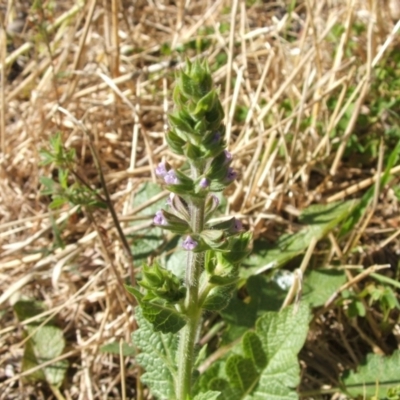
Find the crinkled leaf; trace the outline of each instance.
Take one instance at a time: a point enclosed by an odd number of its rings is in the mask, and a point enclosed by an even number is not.
[[[154,227],[146,227],[145,230],[140,230],[128,236],[132,244],[131,249],[135,262],[136,267],[141,266],[147,259],[150,256],[154,257],[157,253],[158,249],[163,245],[164,238],[162,229]],[[142,185],[136,194],[132,205],[134,208],[140,206],[159,194],[162,190],[159,185],[148,182]],[[152,219],[157,211],[161,209],[166,203],[166,199],[163,198],[150,205],[138,213],[139,216],[148,217]],[[143,221],[136,221],[131,224],[136,225],[143,224]]]
[[[302,300],[309,304],[312,307],[317,307],[323,305],[331,296],[338,289],[345,283],[347,279],[344,270],[320,269],[318,270],[312,270],[306,272],[304,279]]]
[[[267,367],[262,371],[259,383],[252,395],[251,399],[267,399],[271,400],[296,399],[298,398],[295,388],[300,383],[300,370],[297,359],[297,355],[301,349],[307,336],[309,320],[309,310],[306,305],[302,305],[296,312],[296,306],[289,307],[278,313],[268,312],[257,321],[256,326],[256,332],[260,339],[267,358]]]
[[[154,302],[145,301],[142,294],[136,289],[130,286],[125,285],[126,290],[135,297],[140,305],[144,318],[152,324],[155,332],[160,331],[164,333],[176,333],[185,326],[186,320],[172,307]]]
[[[255,332],[247,332],[242,339],[242,354],[231,355],[225,362],[221,361],[216,364],[224,365],[225,372],[219,367],[212,366],[214,377],[209,376],[208,389],[221,391],[220,400],[259,400],[263,399],[274,400],[291,400],[298,399],[296,388],[300,381],[300,371],[297,356],[304,343],[308,331],[309,311],[307,306],[302,306],[296,310],[294,306],[287,308],[281,312],[267,312],[257,320]]]
[[[382,399],[386,397],[388,390],[400,384],[400,351],[396,350],[391,356],[384,356],[373,354],[369,354],[363,364],[359,367],[357,372],[351,371],[346,372],[342,380],[347,394],[354,398],[358,396],[361,398],[370,398],[374,396],[377,398]]]
[[[117,355],[120,355],[121,351],[122,350],[122,354],[126,357],[133,356],[137,353],[135,348],[129,344],[123,341],[122,348],[121,350],[121,347],[119,342],[113,342],[104,345],[100,347],[100,352],[105,353],[109,353]]]
[[[243,337],[242,342],[243,351],[246,357],[252,360],[252,364],[254,365],[257,370],[262,370],[267,365],[267,361],[266,356],[264,352],[259,350],[262,346],[261,342],[257,334],[249,330]]]
[[[247,281],[245,285],[247,297],[243,299],[235,293],[227,307],[222,310],[221,314],[224,320],[229,326],[223,336],[223,342],[228,343],[236,339],[248,329],[254,327],[257,319],[267,311],[277,311],[281,306],[287,292],[281,289],[276,282],[268,281],[267,277],[262,274],[257,276],[251,276]]]
[[[192,399],[194,400],[218,400],[220,395],[220,392],[212,391],[208,391],[205,393],[201,393],[197,395]]]
[[[152,325],[144,318],[139,307],[136,307],[136,320],[140,328],[133,333],[132,338],[135,345],[140,349],[141,353],[136,356],[136,360],[146,371],[141,378],[142,382],[146,384],[150,389],[153,395],[160,399],[171,399],[175,398],[174,383],[177,373],[176,351],[177,351],[178,336],[174,334],[164,334],[159,332],[155,332]]]
[[[179,245],[166,259],[166,268],[172,272],[176,276],[179,278],[184,279],[187,266],[188,252],[184,250]]]
[[[235,285],[227,285],[225,286],[218,286],[213,288],[208,295],[202,307],[207,310],[212,311],[219,311],[223,309],[228,305],[232,295]]]
[[[65,346],[65,341],[62,330],[56,326],[50,321],[41,327],[42,319],[24,325],[25,334],[30,337],[25,344],[24,353],[22,363],[22,371],[27,371],[45,362],[51,361],[61,355]],[[69,364],[65,359],[51,364],[39,370],[27,375],[27,379],[32,381],[45,380],[52,386],[59,387],[65,378],[65,374]],[[13,306],[20,322],[40,314],[45,311],[41,303],[31,300],[20,300]]]

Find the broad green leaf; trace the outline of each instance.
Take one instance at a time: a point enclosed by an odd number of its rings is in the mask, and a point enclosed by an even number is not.
[[[52,321],[47,322],[45,325],[41,326],[43,319],[39,319],[24,326],[25,335],[30,337],[25,344],[24,353],[22,363],[22,371],[27,371],[45,362],[51,361],[61,355],[65,346],[65,340],[61,329],[53,325]],[[45,380],[50,386],[59,387],[62,383],[69,364],[67,360],[60,360],[28,375],[27,379],[32,381]],[[13,306],[20,322],[40,314],[45,311],[41,303],[33,300],[20,300]]]
[[[160,331],[164,333],[176,333],[185,326],[186,320],[172,307],[154,302],[147,301],[143,299],[143,294],[141,294],[139,290],[125,284],[125,287],[137,300],[141,308],[143,317],[152,324],[155,332]]]
[[[349,215],[357,202],[353,201],[334,203],[326,205],[313,205],[304,210],[299,218],[300,222],[308,225],[296,233],[282,235],[274,245],[269,245],[265,242],[261,241],[255,242],[253,253],[245,264],[248,268],[242,268],[242,275],[245,276],[259,274],[267,270],[280,267],[295,257],[301,254],[306,250],[313,239],[319,240],[325,236]]]
[[[400,384],[400,351],[396,350],[391,356],[382,356],[374,354],[369,354],[363,364],[359,367],[357,372],[351,371],[347,371],[343,377],[342,381],[344,385],[346,393],[352,397],[350,398],[357,398],[357,397],[369,399],[374,396],[379,399],[385,398],[388,392],[388,390]]]
[[[169,270],[176,276],[181,279],[184,279],[187,266],[188,252],[179,247],[173,251],[171,255],[166,258],[165,267]]]
[[[136,356],[136,360],[146,371],[141,378],[142,382],[146,384],[150,389],[152,394],[160,399],[171,399],[175,398],[174,383],[177,373],[176,351],[177,351],[178,336],[174,334],[164,334],[159,332],[155,332],[152,325],[144,318],[139,307],[136,307],[136,320],[140,328],[133,333],[132,339],[136,346],[140,349],[141,353]]]
[[[194,400],[218,400],[220,395],[220,392],[212,391],[208,391],[205,393],[201,393],[197,395],[192,399]]]
[[[164,236],[161,228],[151,227],[147,227],[142,231],[138,231],[128,236],[132,243],[131,249],[135,262],[135,266],[140,266],[146,261],[148,257],[157,255],[164,242]],[[146,182],[141,187],[136,194],[132,206],[135,208],[145,203],[162,191],[159,185],[148,182]],[[152,219],[157,211],[166,205],[166,199],[164,198],[150,205],[138,214],[138,215]],[[143,223],[143,221],[135,221],[132,225],[139,225]]]
[[[255,332],[247,332],[243,337],[241,345],[242,349],[241,354],[233,354],[225,361],[220,361],[211,366],[212,375],[205,373],[205,377],[209,378],[208,389],[222,392],[219,400],[261,400],[265,399],[272,400],[291,400],[298,399],[296,388],[300,381],[300,371],[297,356],[304,343],[308,332],[309,312],[307,305],[302,305],[298,310],[293,306],[287,308],[281,312],[267,312],[257,320]],[[204,389],[205,381],[202,376],[199,386]]]
[[[304,277],[302,300],[312,307],[317,307],[322,305],[330,298],[332,294],[342,286],[347,280],[344,270],[322,269],[318,270],[311,270],[307,271]]]
[[[105,353],[109,353],[117,355],[119,355],[121,351],[119,342],[113,342],[104,345],[100,347],[100,352]],[[123,342],[122,347],[122,355],[126,357],[133,356],[137,353],[135,348],[129,344],[125,342]]]
[[[244,286],[247,294],[246,298],[241,298],[238,293],[234,293],[233,297],[227,307],[220,312],[224,320],[229,326],[223,336],[223,342],[227,343],[231,342],[239,337],[250,328],[254,327],[257,319],[267,311],[277,311],[281,306],[287,292],[281,289],[276,282],[270,280],[264,275],[258,275],[249,277]]]
[[[289,307],[278,313],[268,312],[256,322],[256,333],[260,339],[267,359],[267,363],[266,368],[262,371],[259,383],[253,392],[250,398],[253,399],[286,400],[298,398],[295,388],[300,383],[300,370],[297,359],[297,356],[303,345],[307,336],[309,320],[309,310],[307,306],[303,305],[296,311],[296,306]]]

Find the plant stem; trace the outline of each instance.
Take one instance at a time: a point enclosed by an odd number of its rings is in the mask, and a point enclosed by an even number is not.
[[[201,305],[198,300],[199,294],[199,284],[200,276],[204,266],[204,252],[199,253],[189,252],[186,273],[186,281],[187,293],[185,301],[185,307],[187,319],[187,323],[180,333],[180,339],[178,353],[178,375],[176,391],[177,396],[177,400],[188,400],[190,397],[192,382],[192,374],[194,362],[194,350],[196,337],[201,316]],[[199,233],[202,231],[204,222],[204,199],[191,204],[190,214],[191,214],[192,229],[193,233]]]

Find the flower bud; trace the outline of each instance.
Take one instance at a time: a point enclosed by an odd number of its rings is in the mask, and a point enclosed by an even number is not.
[[[183,248],[188,251],[192,251],[198,246],[198,242],[194,240],[191,236],[188,235],[183,242],[182,245]]]
[[[224,151],[225,159],[225,164],[229,164],[232,160],[232,155],[229,151],[225,149]]]
[[[153,220],[154,224],[157,225],[167,225],[168,223],[164,215],[162,210],[158,210],[160,211],[157,211]]]
[[[205,209],[205,219],[207,220],[211,217],[214,212],[218,207],[220,203],[219,199],[218,198],[215,194],[211,194],[206,198]]]
[[[176,175],[175,171],[171,169],[171,170],[168,171],[163,177],[166,184],[173,185],[179,184],[180,182],[177,176]]]
[[[202,178],[199,183],[200,188],[205,189],[209,187],[210,183],[208,179],[206,178]]]
[[[144,265],[142,269],[142,280],[138,281],[139,285],[148,290],[148,292],[144,298],[144,300],[152,300],[155,298],[159,298],[171,303],[175,303],[182,299],[185,295],[186,290],[179,280],[172,272],[161,267],[159,264],[156,263],[151,267]]]
[[[229,236],[234,235],[242,231],[243,227],[241,221],[235,218],[230,218],[223,221],[215,223],[208,223],[206,224],[206,228],[212,230],[217,230],[215,231],[221,230],[225,232],[225,234]]]
[[[169,200],[168,204],[169,204],[171,208],[177,216],[186,221],[189,222],[190,218],[188,207],[187,203],[185,202],[183,198],[178,195],[174,193],[170,193]]]
[[[165,162],[160,162],[156,168],[155,171],[156,175],[160,177],[164,178],[164,176],[168,173]]]
[[[169,230],[173,232],[182,234],[187,233],[190,229],[188,223],[184,220],[175,215],[164,210],[158,210],[153,220],[154,225],[161,227],[161,228]]]

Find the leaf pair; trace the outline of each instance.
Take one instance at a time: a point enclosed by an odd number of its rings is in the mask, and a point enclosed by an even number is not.
[[[217,361],[200,377],[194,387],[194,400],[207,399],[229,400],[250,399],[292,400],[298,398],[295,388],[298,384],[300,379],[297,355],[304,343],[308,331],[309,311],[305,305],[296,311],[293,307],[289,307],[280,313],[268,312],[258,319],[255,330],[247,332],[242,339],[240,348],[226,360]],[[140,327],[133,335],[133,341],[143,351],[137,358],[138,363],[144,367],[146,371],[142,377],[142,381],[149,386],[154,396],[165,399],[174,399],[174,384],[176,377],[176,359],[177,337],[172,334],[164,334],[154,331],[151,324],[144,318],[141,311],[137,309],[137,321]]]

